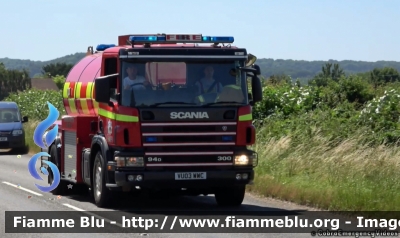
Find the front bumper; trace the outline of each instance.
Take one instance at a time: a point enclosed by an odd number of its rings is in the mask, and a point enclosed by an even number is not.
[[[132,188],[138,186],[141,188],[156,189],[179,189],[183,188],[190,189],[206,189],[251,184],[254,178],[254,172],[252,168],[244,169],[220,170],[198,170],[194,171],[193,168],[187,171],[179,171],[108,171],[109,182],[106,186],[111,189],[117,189],[123,187],[130,187]],[[206,179],[181,180],[175,180],[175,173],[190,173],[192,172],[206,172]],[[128,178],[129,174],[134,176],[141,175],[143,180],[139,181],[129,181]],[[247,174],[247,179],[237,179],[237,174]]]
[[[16,136],[10,135],[4,136],[0,136],[0,149],[20,148],[26,147],[25,146],[25,135],[23,134],[21,135]]]

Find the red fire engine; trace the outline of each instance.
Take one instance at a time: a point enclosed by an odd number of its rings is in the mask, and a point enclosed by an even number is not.
[[[61,175],[60,185],[52,192],[60,195],[67,188],[66,183],[71,183],[89,188],[98,207],[104,207],[112,200],[114,190],[125,191],[137,190],[146,191],[178,192],[191,195],[214,194],[218,205],[240,206],[244,198],[246,185],[252,183],[254,176],[254,169],[258,161],[257,153],[247,148],[255,143],[255,129],[252,123],[252,105],[262,100],[262,89],[259,77],[261,68],[254,64],[256,57],[247,53],[246,49],[230,46],[234,41],[234,37],[212,37],[199,34],[188,35],[164,34],[130,35],[119,36],[119,45],[98,45],[95,53],[90,46],[87,56],[75,65],[68,74],[63,91],[63,101],[67,115],[55,123],[59,125],[59,135],[47,150],[51,157],[45,158],[57,165]],[[52,173],[49,169],[49,184],[53,181]],[[248,81],[251,80],[251,93],[249,92]]]

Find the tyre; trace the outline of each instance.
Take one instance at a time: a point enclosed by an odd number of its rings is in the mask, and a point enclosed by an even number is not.
[[[59,159],[57,154],[57,150],[55,146],[54,145],[50,147],[50,156],[49,160],[57,166],[57,168],[60,168],[59,163]],[[51,192],[52,194],[57,195],[64,195],[66,190],[66,182],[62,180],[60,180],[60,182],[58,186],[53,190]],[[48,183],[51,184],[53,183],[54,177],[52,170],[51,170],[49,166],[47,169],[48,173]]]
[[[106,207],[110,204],[112,193],[106,186],[105,173],[104,168],[106,167],[102,164],[104,163],[103,156],[101,155],[101,151],[99,151],[96,155],[94,163],[93,172],[93,184],[92,189],[93,195],[95,202],[98,207]]]
[[[230,206],[234,207],[239,206],[241,205],[244,199],[245,193],[245,186],[242,186],[238,187],[232,187],[219,189],[215,194],[215,198],[218,205],[221,206]]]

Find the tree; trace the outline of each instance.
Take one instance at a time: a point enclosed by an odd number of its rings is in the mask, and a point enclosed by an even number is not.
[[[386,67],[382,68],[376,68],[370,72],[371,80],[374,84],[376,88],[376,85],[384,83],[396,82],[400,81],[400,75],[398,71],[394,68],[389,67]]]
[[[31,81],[29,76],[29,72],[25,70],[20,71],[18,70],[9,70],[5,68],[3,64],[0,64],[0,99],[2,100],[10,94],[10,93],[19,91],[23,91],[27,89],[31,88]]]
[[[322,72],[321,72],[314,77],[310,82],[310,84],[318,86],[327,86],[329,80],[333,80],[334,82],[338,82],[341,77],[345,75],[344,71],[339,65],[339,64],[326,63],[322,68]]]
[[[59,89],[62,90],[66,79],[64,76],[60,75],[55,75],[57,76],[53,77],[53,80]]]
[[[66,77],[73,66],[72,64],[62,63],[58,63],[54,64],[49,64],[42,67],[42,73],[48,77],[53,77],[57,75],[60,75]]]
[[[337,82],[341,76],[344,76],[345,74],[343,70],[343,69],[340,68],[339,64],[334,64],[332,69],[332,64],[330,63],[326,63],[325,66],[322,67],[322,76],[324,76],[326,78],[330,78],[333,80]]]

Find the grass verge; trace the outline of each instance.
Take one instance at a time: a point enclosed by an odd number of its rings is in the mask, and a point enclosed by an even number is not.
[[[311,137],[294,146],[291,137],[283,137],[277,140],[270,138],[262,138],[263,130],[258,131],[258,141],[254,148],[259,154],[259,163],[256,169],[254,185],[248,187],[248,191],[266,196],[324,209],[336,211],[396,211],[400,206],[400,168],[400,148],[394,147],[375,147],[361,146],[357,143],[364,135],[361,130],[350,139],[341,142],[335,145],[315,129]],[[31,121],[25,124],[26,139],[27,145],[31,154],[40,152],[40,148],[33,142],[33,132],[40,121]]]
[[[40,152],[40,147],[35,144],[33,140],[33,135],[36,128],[40,121],[36,121],[34,120],[32,121],[28,121],[28,122],[24,124],[25,135],[25,139],[28,153],[30,154],[34,154]]]
[[[360,146],[358,142],[364,135],[361,130],[350,138],[335,145],[315,129],[313,135],[300,143],[292,143],[291,137],[282,137],[277,140],[270,138],[261,138],[254,147],[259,154],[259,163],[256,169],[256,175],[253,187],[249,186],[248,191],[271,197],[328,210],[337,211],[397,211],[400,206],[400,172],[399,168],[400,148],[380,146],[376,147]],[[258,134],[263,134],[261,129]]]

